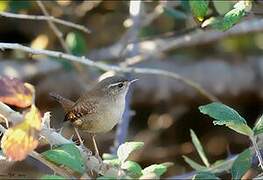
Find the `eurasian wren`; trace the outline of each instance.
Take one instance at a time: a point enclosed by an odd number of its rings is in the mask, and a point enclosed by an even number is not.
[[[138,79],[130,80],[122,76],[114,76],[105,79],[99,82],[95,87],[90,90],[86,92],[75,102],[62,97],[60,95],[53,93],[49,94],[58,101],[62,106],[66,114],[65,117],[65,121],[70,121],[75,128],[88,132],[94,135],[96,133],[101,133],[110,131],[118,122],[122,117],[125,107],[125,97],[128,91],[129,87],[131,83]],[[94,138],[93,142],[96,150],[98,154],[98,152]],[[79,136],[77,132],[75,133]]]

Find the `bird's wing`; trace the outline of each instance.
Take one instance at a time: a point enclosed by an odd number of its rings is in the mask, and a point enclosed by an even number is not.
[[[90,99],[86,99],[82,101],[78,101],[73,107],[72,110],[67,113],[65,117],[65,121],[69,120],[69,121],[73,122],[79,119],[88,114],[91,114],[96,113],[98,108],[97,107],[98,102],[94,100]]]
[[[81,94],[81,96],[77,99],[76,104],[80,104],[84,102],[89,102],[87,103],[94,101],[93,98],[99,96],[97,95],[101,93],[99,91],[101,90],[98,88],[94,87],[90,89],[91,90],[85,91],[85,92]]]
[[[49,95],[61,104],[63,108],[66,113],[70,111],[70,110],[75,104],[74,102],[59,95],[59,94],[52,92],[50,93],[49,94]]]

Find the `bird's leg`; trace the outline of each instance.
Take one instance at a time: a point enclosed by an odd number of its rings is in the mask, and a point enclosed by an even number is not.
[[[100,157],[99,152],[95,138],[95,133],[92,133],[90,134],[92,139],[95,150],[95,155],[98,159]]]
[[[82,139],[77,129],[76,128],[75,126],[74,129],[79,141],[80,141],[80,145],[83,146],[84,144]]]

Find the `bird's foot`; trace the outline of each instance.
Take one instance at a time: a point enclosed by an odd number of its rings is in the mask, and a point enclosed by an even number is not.
[[[103,161],[99,154],[96,152],[94,156],[97,158],[100,164],[104,162]]]
[[[84,146],[84,139],[83,141],[77,129],[74,127],[74,129],[78,138],[80,146]]]

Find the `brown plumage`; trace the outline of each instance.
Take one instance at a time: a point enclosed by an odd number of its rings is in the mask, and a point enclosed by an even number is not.
[[[82,141],[77,129],[80,129],[87,132],[91,133],[94,146],[95,147],[96,155],[100,155],[96,144],[95,137],[95,133],[106,132],[111,130],[118,122],[122,117],[125,107],[125,97],[129,88],[130,84],[137,79],[129,81],[127,78],[120,76],[114,76],[105,79],[100,82],[92,89],[86,92],[75,102],[67,99],[55,93],[50,93],[51,96],[61,104],[65,112],[65,121],[70,121],[75,128],[76,133],[81,143]]]
[[[125,97],[127,93],[129,86],[134,80],[130,82],[127,78],[120,76],[115,76],[104,79],[100,82],[92,89],[86,92],[75,102],[62,97],[54,93],[49,94],[59,102],[60,102],[66,114],[64,120],[72,122],[73,126],[84,131],[91,133],[97,133],[110,131],[117,123],[121,118],[124,111],[125,105]]]

